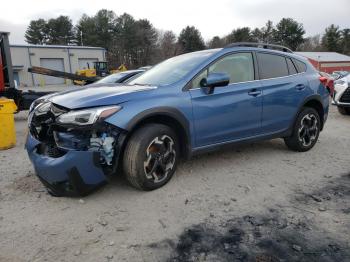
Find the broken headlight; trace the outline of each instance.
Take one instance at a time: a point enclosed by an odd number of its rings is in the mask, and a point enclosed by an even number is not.
[[[119,106],[108,106],[106,107],[101,107],[81,110],[71,111],[67,113],[61,115],[56,119],[57,123],[64,124],[69,124],[82,126],[85,125],[90,125],[94,124],[97,120],[104,119],[119,111],[122,108]]]
[[[51,106],[51,102],[44,102],[46,103],[42,103],[37,106],[36,110],[35,114],[36,112],[36,115],[40,115],[45,114],[49,111]]]
[[[47,100],[57,94],[58,93],[53,93],[40,97],[32,102],[31,106],[30,104],[29,112],[32,112],[38,105],[43,103],[46,102],[47,102]]]

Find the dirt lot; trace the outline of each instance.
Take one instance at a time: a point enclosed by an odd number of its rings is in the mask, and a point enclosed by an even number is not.
[[[328,122],[315,148],[307,153],[295,153],[287,150],[282,140],[274,140],[245,145],[197,157],[181,165],[173,178],[164,188],[151,192],[142,192],[131,188],[121,176],[117,177],[108,185],[84,199],[70,198],[54,198],[47,194],[37,178],[23,148],[26,125],[25,112],[16,116],[16,122],[18,142],[17,147],[0,153],[0,261],[350,261],[350,117],[341,116],[332,106]]]

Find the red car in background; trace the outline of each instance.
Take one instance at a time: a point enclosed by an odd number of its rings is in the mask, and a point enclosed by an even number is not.
[[[330,74],[323,72],[319,72],[320,76],[321,75],[320,79],[323,84],[324,84],[328,91],[331,97],[333,96],[334,90],[334,79]]]

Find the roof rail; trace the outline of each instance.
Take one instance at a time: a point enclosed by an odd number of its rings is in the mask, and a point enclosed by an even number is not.
[[[224,48],[241,47],[254,47],[268,49],[279,50],[284,52],[293,53],[293,51],[287,47],[286,47],[279,45],[266,43],[248,42],[235,42],[237,43],[232,43],[224,47]]]

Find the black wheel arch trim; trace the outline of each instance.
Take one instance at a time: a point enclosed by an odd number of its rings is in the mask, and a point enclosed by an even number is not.
[[[290,129],[291,134],[292,133],[294,125],[295,122],[299,114],[302,110],[305,105],[309,102],[312,101],[316,101],[320,103],[322,107],[322,108],[324,112],[324,106],[322,101],[322,97],[319,95],[312,95],[308,97],[300,104],[296,114],[294,117],[293,121],[289,129]],[[322,116],[320,116],[321,122],[321,129],[322,131],[325,119],[321,119]]]
[[[162,106],[163,107],[158,107],[146,110],[141,112],[132,118],[128,123],[125,128],[128,132],[132,131],[138,124],[145,120],[149,118],[156,117],[168,117],[174,119],[180,124],[182,128],[185,133],[186,137],[185,145],[186,149],[185,156],[187,159],[190,156],[192,147],[191,146],[191,137],[189,121],[186,118],[178,109],[172,107]]]

